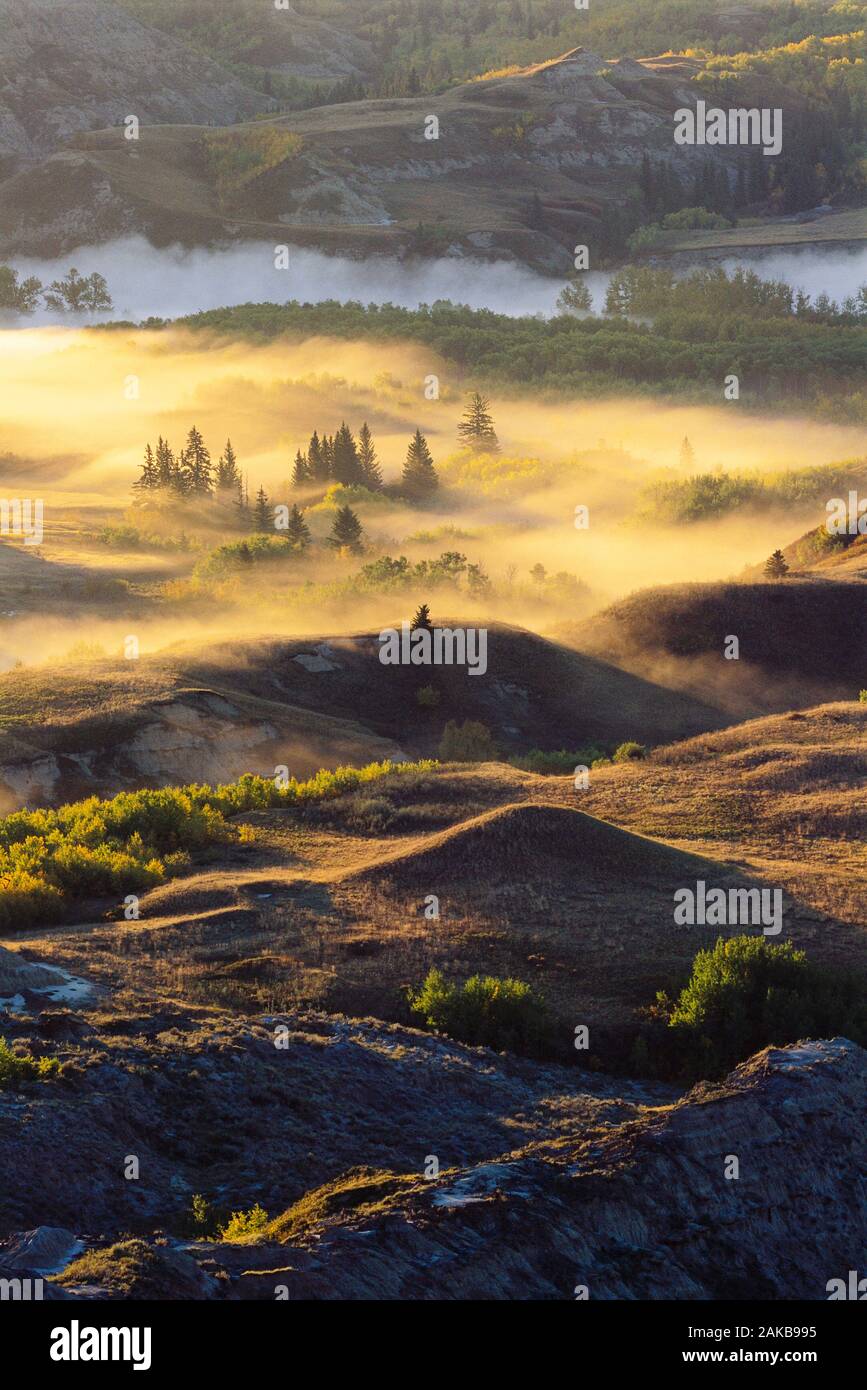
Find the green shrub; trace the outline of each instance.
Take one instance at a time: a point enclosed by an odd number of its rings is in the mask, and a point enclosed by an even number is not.
[[[522,770],[543,775],[571,775],[578,766],[590,767],[599,760],[605,760],[605,750],[597,745],[593,745],[587,748],[570,752],[566,750],[548,751],[533,749],[526,754],[516,755],[509,758],[510,765]]]
[[[545,1050],[549,1033],[549,1021],[544,1002],[526,983],[510,978],[473,976],[462,985],[448,983],[440,971],[433,968],[417,991],[409,991],[408,1000],[412,1012],[421,1015],[428,1026],[470,1045],[535,1054]]]
[[[219,1232],[220,1238],[225,1242],[232,1242],[243,1241],[259,1232],[268,1224],[269,1218],[267,1213],[258,1203],[248,1211],[238,1211],[233,1213],[225,1226],[220,1227]]]
[[[628,741],[618,746],[613,756],[613,763],[620,763],[643,760],[647,754],[647,748],[634,741]]]
[[[859,702],[867,704],[867,689],[862,689],[859,694]]]
[[[498,750],[489,728],[480,722],[467,720],[461,725],[453,720],[446,724],[437,754],[442,762],[481,762],[497,760]]]
[[[35,1058],[14,1052],[2,1038],[0,1038],[0,1089],[16,1089],[28,1081],[52,1079],[60,1075],[62,1070],[61,1064],[55,1059],[47,1058]]]
[[[721,1076],[767,1045],[784,1045],[804,1039],[843,1035],[862,1044],[867,1040],[867,1016],[862,981],[811,964],[803,951],[796,950],[791,943],[772,944],[761,937],[743,936],[718,940],[713,948],[700,951],[694,960],[691,978],[675,1003],[660,994],[657,1005],[667,1024],[672,1059],[684,1079]]]
[[[236,838],[241,832],[229,824],[229,818],[256,810],[300,806],[347,794],[392,775],[435,770],[436,762],[424,761],[412,764],[374,763],[362,768],[340,767],[333,771],[323,769],[305,781],[290,778],[284,787],[273,780],[248,774],[231,784],[214,787],[203,785],[124,792],[106,802],[94,797],[54,809],[22,810],[0,818],[0,928],[34,925],[61,919],[68,899],[133,892],[153,887],[187,867],[190,852]]]
[[[441,704],[441,694],[433,685],[427,685],[419,689],[416,693],[416,701],[419,707],[425,709],[435,709]]]

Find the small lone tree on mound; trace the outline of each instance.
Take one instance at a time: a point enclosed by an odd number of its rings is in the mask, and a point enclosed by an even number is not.
[[[474,392],[470,397],[463,417],[458,427],[458,434],[463,444],[475,452],[497,453],[501,450],[489,406],[489,401],[478,392]]]
[[[430,615],[430,609],[428,604],[421,604],[411,622],[411,631],[421,629],[432,631],[432,625]]]
[[[769,558],[766,562],[764,568],[764,573],[767,578],[772,579],[779,579],[784,577],[789,571],[789,566],[781,550],[777,549]]]

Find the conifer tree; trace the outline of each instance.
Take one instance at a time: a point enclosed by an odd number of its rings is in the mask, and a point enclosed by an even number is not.
[[[176,473],[176,464],[172,450],[167,441],[161,435],[158,440],[155,459],[158,478],[158,487],[162,489],[173,489]]]
[[[354,553],[358,553],[362,548],[363,529],[358,517],[348,505],[339,509],[333,524],[329,544],[336,549],[347,549]]]
[[[189,433],[185,450],[187,485],[187,491],[192,495],[201,497],[210,495],[212,491],[212,466],[210,454],[199,431],[194,426]]]
[[[296,504],[291,509],[285,534],[295,550],[304,550],[311,544],[311,533],[304,519],[303,514]]]
[[[134,484],[134,488],[139,491],[152,491],[158,489],[160,485],[159,470],[152,447],[149,443],[146,447],[144,462],[141,466],[141,474]]]
[[[418,429],[409,446],[402,476],[402,488],[407,495],[420,499],[427,497],[437,490],[439,483],[431,454],[425,438]]]
[[[430,614],[430,609],[428,604],[421,604],[413,618],[411,624],[411,630],[423,629],[428,631],[432,630],[432,626]]]
[[[680,463],[682,468],[689,469],[694,468],[695,462],[695,452],[689,439],[686,435],[682,442],[680,450]]]
[[[260,486],[256,498],[254,513],[254,528],[257,533],[269,533],[273,528],[273,515],[270,509],[267,495],[263,486]]]
[[[292,483],[294,487],[299,488],[304,486],[309,480],[308,462],[306,457],[299,448],[296,454],[293,469]]]
[[[330,467],[318,434],[315,430],[310,443],[308,454],[308,474],[311,481],[318,483],[327,483],[330,478]]]
[[[216,484],[219,491],[236,491],[240,477],[236,455],[230,440],[227,440],[224,451],[218,462]]]
[[[362,476],[357,445],[352,432],[344,421],[337,432],[333,442],[333,452],[332,475],[333,479],[344,486],[359,485],[362,481]]]
[[[499,453],[499,444],[488,402],[479,392],[474,392],[470,397],[462,420],[458,427],[458,434],[464,444],[476,452]]]
[[[767,578],[774,579],[782,579],[789,571],[790,567],[781,550],[777,549],[772,554],[766,562],[764,568],[764,573]]]
[[[172,476],[170,486],[172,491],[179,497],[187,497],[191,490],[190,473],[186,447],[173,459]]]
[[[370,490],[381,490],[383,486],[383,476],[368,424],[364,422],[359,433],[358,448],[359,462],[364,486]]]

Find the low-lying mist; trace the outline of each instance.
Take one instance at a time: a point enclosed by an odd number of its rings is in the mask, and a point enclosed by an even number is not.
[[[251,302],[322,301],[389,303],[408,308],[445,299],[514,317],[553,314],[563,282],[508,261],[491,262],[460,257],[400,260],[380,255],[361,260],[291,247],[288,269],[276,270],[272,242],[240,242],[221,249],[170,247],[159,250],[139,235],[94,246],[84,246],[56,259],[15,257],[15,268],[46,283],[63,276],[72,264],[84,275],[97,271],[107,278],[116,310],[102,318],[119,317],[139,321],[151,316],[169,318]],[[840,301],[867,280],[867,247],[850,249],[828,246],[745,252],[724,259],[727,270],[746,265],[767,278],[778,278],[814,297],[823,292]],[[603,309],[610,272],[588,272],[584,278],[597,313]],[[58,316],[43,308],[28,322],[55,323]]]
[[[464,406],[464,384],[449,366],[418,345],[304,341],[259,345],[176,330],[42,330],[0,332],[3,434],[0,463],[3,495],[45,500],[45,538],[38,548],[0,543],[6,598],[0,618],[0,665],[56,659],[82,640],[119,651],[125,636],[135,632],[144,653],[178,640],[342,632],[386,626],[411,616],[410,603],[431,601],[437,617],[489,618],[549,631],[638,588],[665,583],[731,578],[820,522],[823,508],[806,504],[678,527],[659,526],[636,516],[647,483],[716,469],[763,474],[857,457],[864,445],[855,427],[741,414],[735,404],[715,408],[675,407],[628,399],[555,404],[496,395],[490,401],[503,451],[497,460],[470,460],[458,450],[457,426]],[[202,552],[241,535],[230,518],[226,535],[212,530],[188,553],[99,545],[98,533],[106,524],[136,524],[130,505],[145,446],[163,435],[178,449],[195,424],[216,458],[230,437],[252,495],[263,485],[271,503],[311,503],[307,515],[316,545],[304,569],[258,570],[238,603],[209,595],[190,603],[162,591],[163,580],[187,580]],[[354,430],[369,422],[387,482],[398,479],[410,436],[420,427],[429,442],[441,481],[440,493],[423,507],[387,497],[357,503],[368,549],[365,556],[338,556],[324,544],[335,510],[291,489],[290,470],[296,450],[305,448],[314,429],[332,434],[344,418]],[[434,561],[442,551],[459,551],[491,578],[488,595],[430,591],[423,582],[403,594],[344,591],[363,563],[382,554]],[[178,505],[141,529],[169,535],[197,531],[195,509]],[[538,566],[576,579],[543,590],[529,572]],[[440,375],[441,399],[427,400],[424,381],[432,372]],[[577,507],[589,507],[590,526],[576,529]],[[685,435],[695,451],[691,466],[680,459]]]

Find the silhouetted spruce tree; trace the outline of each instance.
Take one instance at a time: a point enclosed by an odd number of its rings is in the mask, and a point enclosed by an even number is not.
[[[212,464],[210,454],[199,431],[194,426],[189,433],[185,450],[187,482],[187,490],[191,496],[209,496],[212,491]]]
[[[134,484],[134,489],[138,491],[154,491],[160,487],[160,475],[159,470],[152,446],[147,444],[145,454],[144,461],[141,467],[141,474]]]
[[[789,566],[781,550],[777,549],[772,554],[766,562],[764,568],[764,573],[767,578],[774,579],[779,579],[785,576],[789,571]]]
[[[356,440],[344,420],[334,438],[332,474],[334,480],[344,486],[360,485],[363,480]]]
[[[478,392],[474,392],[470,397],[461,422],[458,427],[458,433],[463,444],[477,452],[499,453],[499,443],[489,407],[489,401]]]
[[[309,480],[309,474],[307,458],[299,449],[294,460],[292,482],[293,486],[298,487],[303,487]]]
[[[418,429],[409,446],[402,476],[402,491],[412,498],[423,499],[438,490],[439,482],[428,445],[424,437]]]
[[[311,534],[301,511],[296,504],[291,509],[285,533],[286,537],[296,550],[305,550],[311,543]]]
[[[364,486],[371,490],[380,490],[383,486],[383,476],[368,424],[364,422],[359,433],[358,448],[358,455]]]
[[[326,479],[333,480],[334,476],[334,463],[335,459],[334,438],[327,436],[323,436],[322,443],[322,450],[323,468],[327,470],[326,475]]]
[[[314,431],[308,451],[308,476],[311,481],[317,483],[327,483],[330,479],[330,466],[323,449],[323,444],[319,437],[318,432]]]
[[[347,549],[357,554],[362,548],[361,544],[363,533],[363,529],[358,517],[348,505],[339,509],[333,524],[329,544],[336,549]]]
[[[415,631],[416,629],[432,630],[432,626],[430,614],[430,609],[428,604],[421,604],[413,618],[411,624],[411,630]]]
[[[236,455],[230,440],[227,440],[224,451],[218,462],[217,468],[216,485],[221,492],[236,492],[240,476]]]
[[[269,506],[269,502],[264,487],[260,486],[256,496],[254,511],[254,528],[257,533],[269,533],[273,528],[273,515]]]

